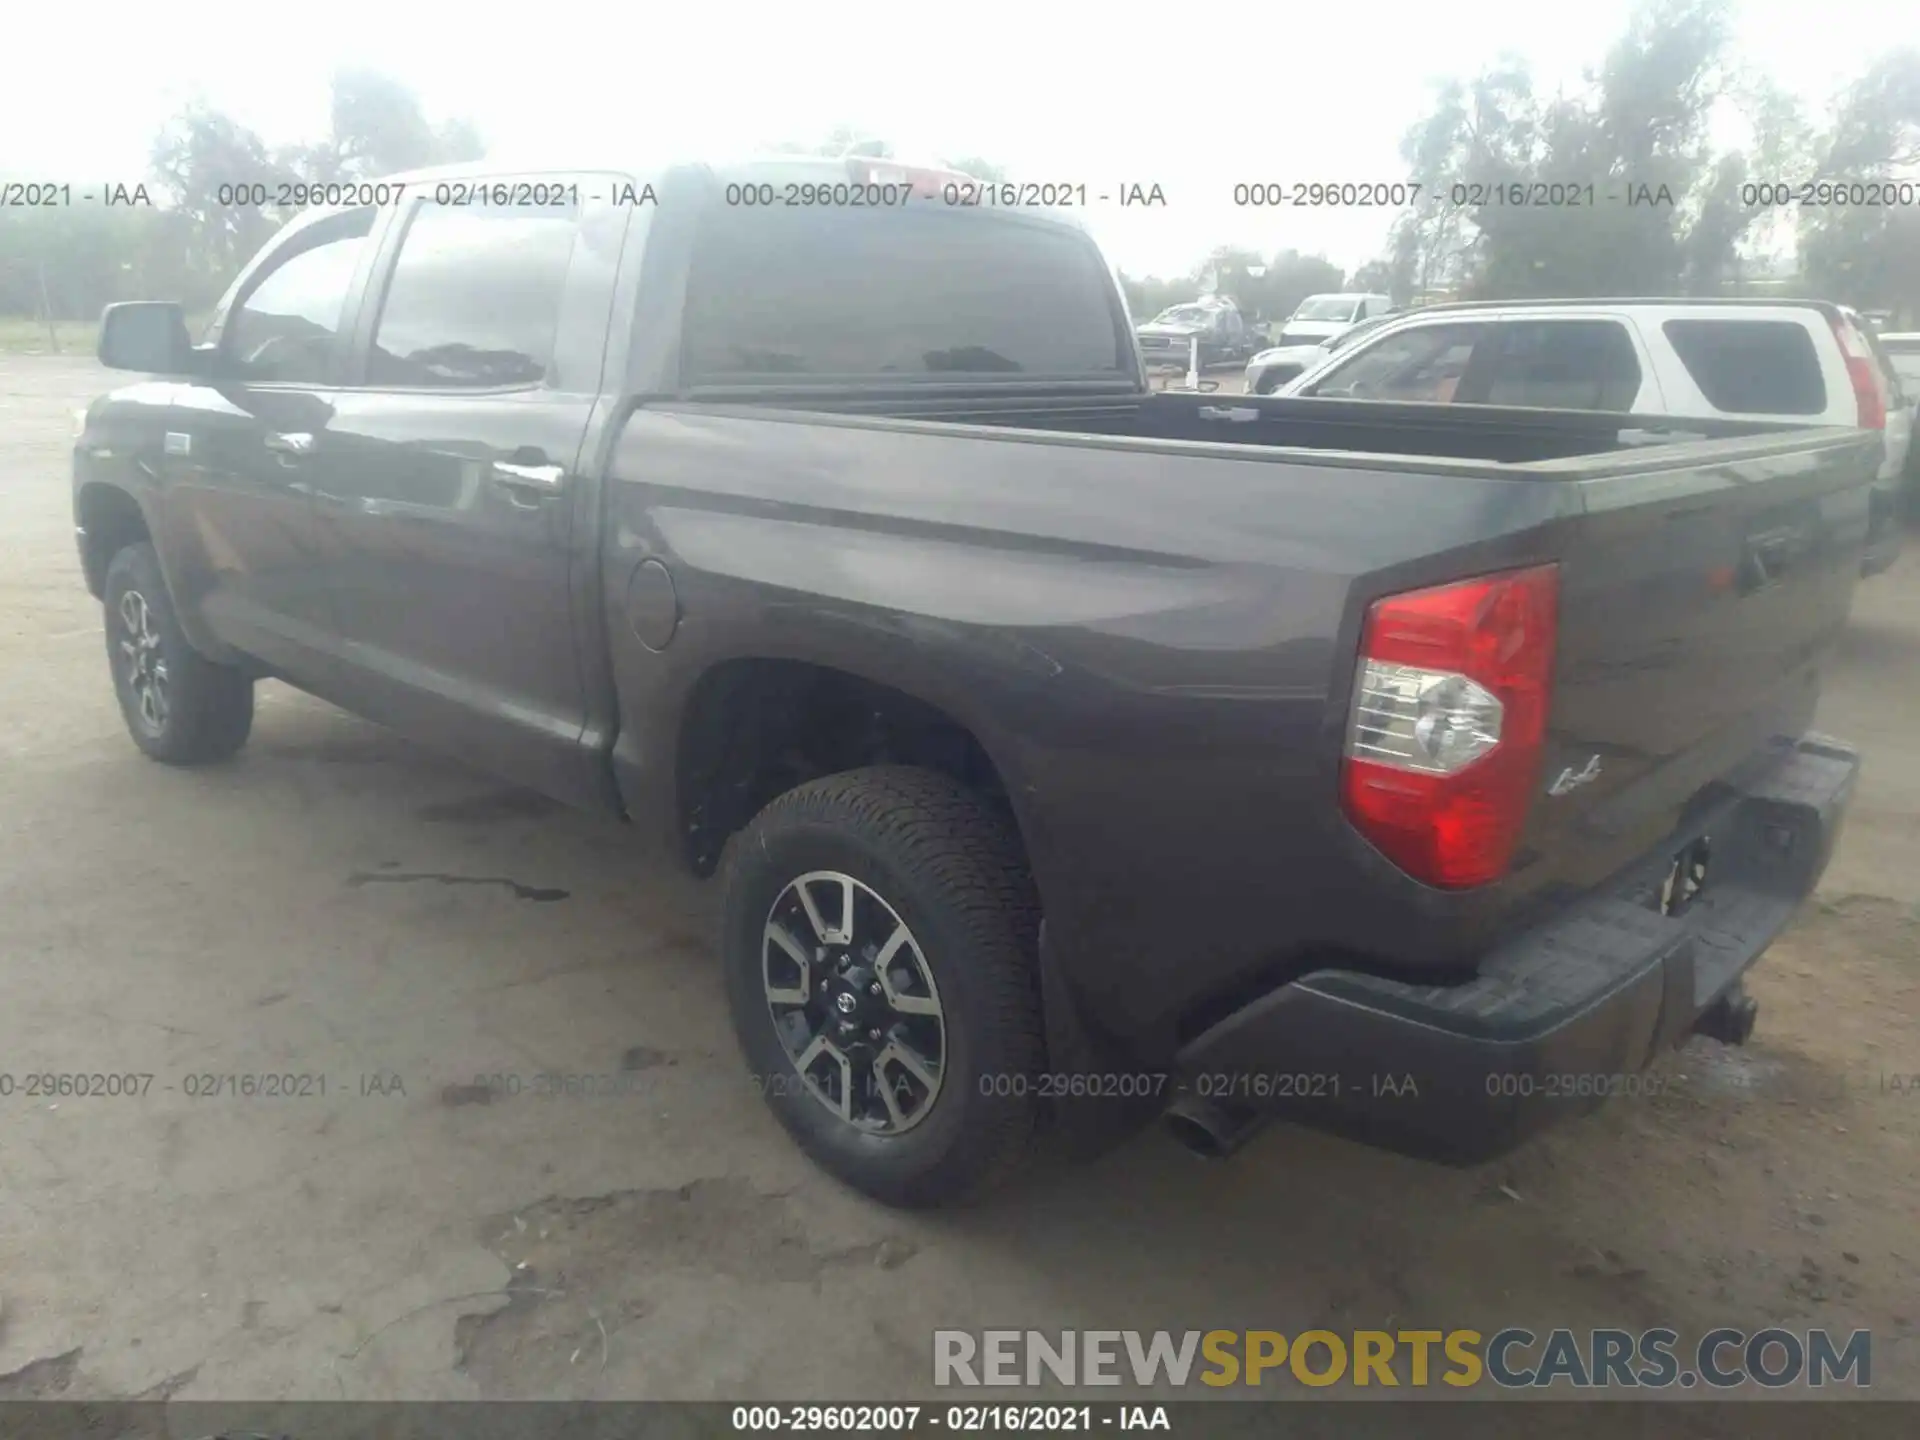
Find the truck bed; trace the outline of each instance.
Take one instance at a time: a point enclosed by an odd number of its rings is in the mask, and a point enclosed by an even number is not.
[[[1121,1035],[1169,1025],[1162,1048],[1248,991],[1323,964],[1427,983],[1463,977],[1503,938],[1559,910],[1660,846],[1694,809],[1806,730],[1817,697],[1819,664],[1846,616],[1865,538],[1876,439],[1851,431],[1575,413],[1202,397],[831,395],[760,404],[658,401],[634,410],[612,450],[605,531],[610,576],[657,556],[673,570],[686,614],[710,617],[736,654],[774,653],[864,676],[936,703],[972,730],[1005,780],[1046,899],[1048,932],[1104,1029]],[[1368,604],[1384,594],[1547,561],[1561,568],[1558,650],[1540,793],[1509,876],[1470,892],[1435,891],[1400,872],[1344,822],[1336,794],[1359,632]],[[673,769],[659,737],[707,660],[697,633],[662,656],[615,644],[623,729],[612,758],[625,792]],[[1544,793],[1562,769],[1596,776],[1571,794]]]
[[[1141,395],[1071,397],[1010,393],[1001,398],[930,396],[920,392],[793,395],[786,402],[812,413],[930,421],[1131,440],[1160,440],[1338,452],[1419,462],[1435,458],[1476,461],[1506,467],[1660,447],[1663,465],[1674,463],[1670,447],[1692,441],[1741,439],[1801,446],[1819,431],[1799,421],[1754,421],[1505,407],[1402,404],[1327,398],[1199,395],[1170,392]]]

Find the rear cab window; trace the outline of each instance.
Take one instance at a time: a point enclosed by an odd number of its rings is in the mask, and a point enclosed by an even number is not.
[[[881,207],[712,207],[697,234],[687,292],[683,365],[687,383],[895,381],[924,382],[1045,378],[1110,381],[1133,374],[1133,348],[1106,263],[1085,233],[1059,222],[916,200],[909,205]]]
[[[1797,320],[1729,316],[1667,319],[1661,326],[1663,335],[1707,402],[1719,411],[1733,415],[1820,416],[1828,410],[1829,396],[1818,353],[1807,327]]]

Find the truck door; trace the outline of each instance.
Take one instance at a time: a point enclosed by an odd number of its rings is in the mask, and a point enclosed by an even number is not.
[[[586,713],[572,590],[594,536],[576,534],[570,495],[598,390],[623,218],[561,176],[489,182],[514,204],[438,203],[435,191],[413,198],[390,228],[355,332],[355,385],[338,396],[316,482],[316,514],[344,636],[345,702],[396,729],[428,738],[494,772],[571,801],[599,793],[580,741]]]
[[[312,502],[313,454],[332,417],[345,361],[353,298],[367,269],[375,210],[361,209],[294,224],[271,243],[237,280],[208,337],[217,343],[203,376],[177,385],[163,464],[177,526],[173,540],[179,605],[196,608],[214,635],[298,682],[325,689],[337,646],[337,626],[318,544]]]

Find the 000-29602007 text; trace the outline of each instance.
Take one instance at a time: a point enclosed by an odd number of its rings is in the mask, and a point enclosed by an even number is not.
[[[1775,208],[1779,207],[1892,209],[1920,205],[1920,179],[1898,180],[1813,180],[1801,182],[1752,182],[1740,186],[1740,203],[1747,208]]]
[[[1239,182],[1233,186],[1232,199],[1235,206],[1269,208],[1400,207],[1416,201],[1425,187],[1419,182],[1387,181],[1348,182],[1318,181],[1285,182],[1281,181]]]
[[[293,181],[269,182],[226,182],[216,186],[215,205],[222,208],[255,208],[274,207],[284,209],[383,206],[395,203],[404,198],[408,182],[384,181],[310,183]]]
[[[1044,1072],[1037,1074],[1001,1072],[980,1075],[977,1085],[981,1095],[1002,1097],[1071,1098],[1130,1098],[1162,1095],[1167,1090],[1169,1079],[1167,1072],[1112,1073],[1103,1072],[1077,1073]]]
[[[148,1072],[40,1072],[0,1073],[0,1098],[51,1099],[109,1097],[141,1097],[151,1093],[155,1075]]]
[[[880,1404],[836,1404],[736,1405],[731,1412],[731,1428],[737,1432],[877,1432],[886,1434],[1008,1432],[1091,1432],[1097,1428],[1092,1405],[1032,1404],[970,1404],[931,1409],[921,1405]],[[1133,1425],[1123,1412],[1120,1428],[1170,1429],[1162,1407],[1152,1407],[1157,1416],[1142,1408]],[[1113,1420],[1102,1414],[1100,1428],[1113,1427]]]

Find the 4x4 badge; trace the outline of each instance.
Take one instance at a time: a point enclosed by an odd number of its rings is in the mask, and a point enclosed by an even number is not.
[[[1585,767],[1577,772],[1571,767],[1564,769],[1548,788],[1549,795],[1558,797],[1566,794],[1578,787],[1598,778],[1601,772],[1600,756],[1596,754],[1591,756]]]

